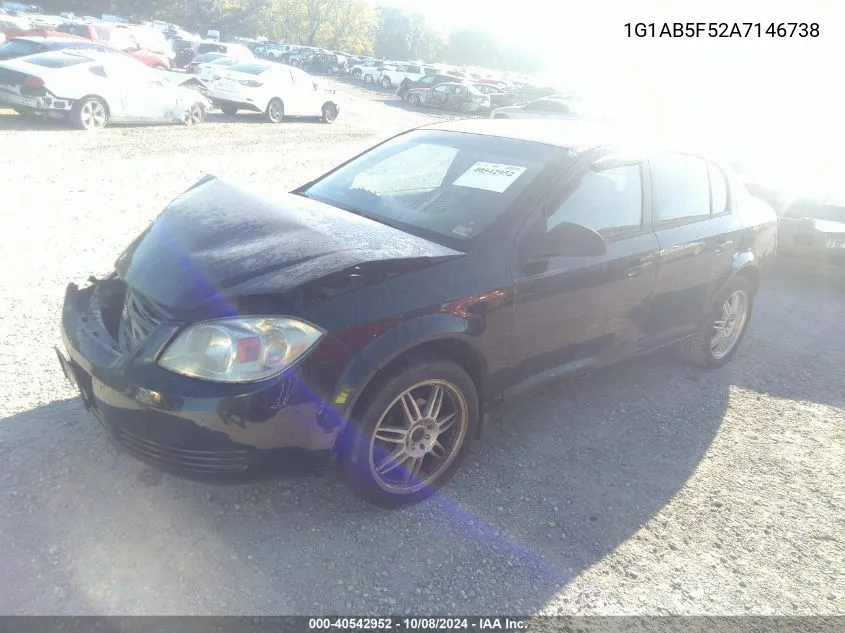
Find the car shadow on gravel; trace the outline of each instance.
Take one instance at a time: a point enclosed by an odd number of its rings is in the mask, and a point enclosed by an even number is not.
[[[218,112],[211,112],[207,114],[207,118],[203,125],[210,124],[260,124],[270,127],[274,126],[266,117],[263,113],[250,111],[241,111],[236,114],[231,116]],[[323,124],[321,117],[317,116],[308,117],[304,116],[300,117],[286,117],[281,125],[283,125],[293,122],[318,123]]]
[[[21,131],[25,130],[42,131],[74,131],[72,127],[64,120],[41,116],[26,116],[20,115],[11,110],[0,110],[0,131]]]
[[[458,118],[464,119],[481,118],[486,118],[486,115],[475,113],[466,113],[454,110],[450,110],[420,106],[418,107],[410,105],[398,97],[394,99],[382,101],[382,103],[387,106],[415,113],[424,113],[428,115],[441,117],[450,120]]]
[[[335,469],[322,476],[268,481],[242,486],[214,486],[159,473],[116,449],[76,399],[60,400],[0,421],[1,548],[0,613],[208,613],[212,614],[531,613],[541,609],[575,577],[632,538],[640,540],[637,550],[656,557],[671,556],[687,544],[683,532],[661,539],[638,532],[680,492],[699,467],[720,428],[732,399],[771,396],[810,403],[842,406],[842,353],[830,340],[845,340],[845,302],[838,277],[815,277],[779,271],[761,294],[746,342],[730,364],[713,372],[691,368],[667,350],[579,378],[554,382],[494,407],[483,435],[456,476],[435,499],[404,509],[386,512],[352,497]],[[614,562],[616,584],[637,583],[637,559]],[[794,313],[806,317],[808,308],[827,329],[787,328]],[[593,608],[601,598],[585,588],[567,609]]]
[[[608,369],[592,377],[550,385],[499,406],[465,466],[437,498],[404,510],[384,511],[357,500],[346,489],[338,471],[319,477],[277,480],[244,486],[214,486],[160,474],[114,448],[76,400],[59,401],[10,417],[0,424],[0,452],[11,473],[6,475],[4,533],[14,529],[16,540],[0,554],[0,567],[15,571],[0,582],[0,612],[19,612],[22,604],[38,605],[31,612],[78,613],[131,610],[135,604],[155,612],[155,597],[145,604],[143,587],[173,588],[167,600],[174,611],[237,612],[244,608],[237,597],[200,607],[179,588],[179,577],[196,573],[212,592],[216,584],[239,587],[256,613],[361,613],[377,607],[400,613],[536,612],[573,577],[627,540],[679,491],[696,467],[716,433],[727,406],[729,383],[716,372],[700,377],[662,355]],[[40,593],[26,581],[47,573],[56,595]],[[120,585],[134,596],[105,598]],[[669,391],[672,399],[654,398]]]

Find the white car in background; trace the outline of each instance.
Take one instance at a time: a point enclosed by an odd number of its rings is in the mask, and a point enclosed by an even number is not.
[[[499,119],[509,118],[532,119],[540,118],[549,119],[575,119],[589,117],[588,113],[575,101],[559,97],[551,96],[537,99],[526,104],[496,108],[491,111],[490,118]]]
[[[272,62],[254,61],[239,64],[223,69],[219,76],[211,85],[211,96],[214,103],[228,116],[236,114],[240,109],[262,112],[272,123],[279,123],[287,116],[320,116],[325,123],[333,123],[340,111],[334,90],[325,89],[310,75],[298,68]]]
[[[384,88],[399,87],[405,79],[412,81],[420,79],[427,74],[426,70],[423,65],[417,64],[402,64],[394,68],[385,67],[382,72],[379,78],[379,84]]]
[[[263,55],[269,59],[279,59],[283,56],[293,51],[297,46],[290,44],[278,44],[276,45],[269,45],[264,48]]]
[[[385,71],[390,70],[395,70],[398,64],[386,63],[376,64],[370,66],[362,66],[362,74],[361,78],[365,83],[370,85],[378,83],[380,78]]]
[[[105,53],[87,50],[57,50],[0,62],[0,104],[12,108],[21,114],[29,116],[42,115],[65,118],[78,129],[93,130],[102,129],[110,122],[182,122],[188,125],[201,123],[212,104],[197,90],[184,86],[191,83],[202,89],[202,83],[194,76],[153,70],[139,61],[121,52]]]
[[[385,64],[382,60],[372,59],[353,65],[350,69],[350,73],[353,79],[360,80],[363,78],[363,72],[365,69],[374,71]]]
[[[210,86],[214,78],[220,74],[226,68],[232,66],[241,62],[242,60],[232,57],[220,57],[205,63],[200,63],[197,67],[197,75],[205,84]]]

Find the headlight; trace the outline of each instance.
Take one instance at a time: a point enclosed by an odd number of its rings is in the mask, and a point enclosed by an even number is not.
[[[169,345],[157,363],[161,366],[182,375],[220,382],[247,382],[265,379],[278,374],[291,365],[317,343],[324,331],[308,323],[290,318],[270,317],[248,317],[219,319],[189,326]]]

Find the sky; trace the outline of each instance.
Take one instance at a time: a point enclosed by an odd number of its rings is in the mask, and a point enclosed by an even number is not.
[[[445,29],[472,26],[482,27],[505,41],[533,51],[550,61],[550,78],[565,86],[572,86],[625,115],[637,125],[677,138],[681,134],[698,144],[710,144],[744,153],[755,152],[757,161],[779,162],[778,154],[800,151],[827,162],[840,161],[839,150],[845,140],[845,84],[841,70],[845,54],[845,0],[593,0],[589,2],[526,0],[382,0],[386,3],[425,15],[433,23]],[[819,23],[819,38],[628,38],[624,24],[629,23],[700,22],[758,22],[764,25],[794,22]]]

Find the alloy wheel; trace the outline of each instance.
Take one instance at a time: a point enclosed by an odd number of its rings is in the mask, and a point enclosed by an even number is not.
[[[326,123],[331,123],[337,118],[338,110],[337,106],[333,103],[329,103],[324,106],[323,111],[323,116]]]
[[[101,129],[105,126],[107,119],[107,114],[104,105],[97,100],[92,99],[85,102],[81,108],[80,115],[83,127],[88,130]]]
[[[268,117],[271,122],[276,123],[281,122],[284,116],[284,111],[282,103],[278,99],[274,99],[274,100],[270,102],[267,112]]]
[[[719,360],[728,355],[735,346],[740,338],[747,319],[749,302],[745,290],[735,290],[728,297],[722,305],[720,315],[714,323],[710,346],[711,352],[714,359]]]
[[[185,123],[190,126],[197,125],[203,122],[205,118],[205,108],[200,104],[194,104],[190,109],[186,115]]]
[[[370,472],[379,487],[392,494],[411,494],[433,483],[447,470],[459,452],[466,434],[468,425],[468,409],[466,399],[456,386],[444,380],[426,380],[406,389],[390,403],[375,426],[370,440],[369,455]]]

